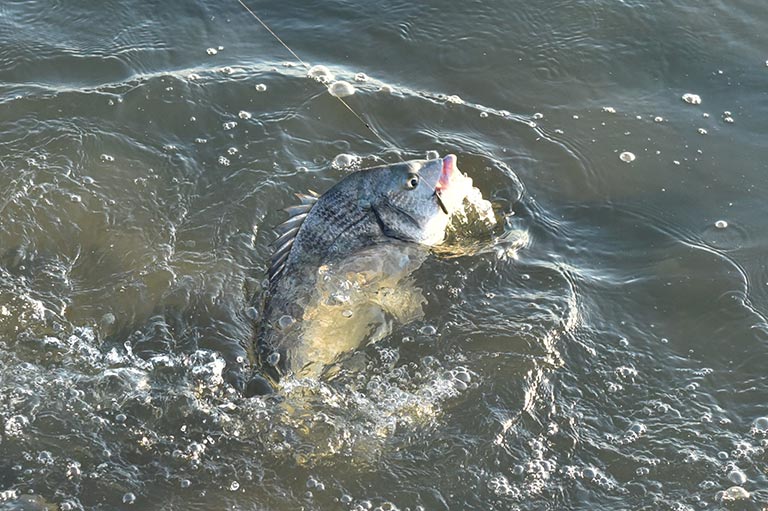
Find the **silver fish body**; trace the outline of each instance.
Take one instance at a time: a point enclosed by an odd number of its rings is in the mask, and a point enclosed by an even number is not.
[[[299,196],[303,204],[288,209],[290,218],[275,230],[279,233],[269,273],[269,288],[265,297],[261,324],[257,336],[257,355],[260,372],[274,384],[289,372],[301,373],[302,369],[312,363],[306,349],[304,317],[312,301],[312,290],[317,282],[319,271],[328,265],[339,264],[377,244],[388,243],[398,246],[432,246],[443,242],[450,213],[440,196],[454,185],[454,176],[459,174],[454,154],[431,160],[417,160],[361,170],[348,175],[321,196],[315,194]],[[264,393],[268,387],[257,377],[254,393]]]

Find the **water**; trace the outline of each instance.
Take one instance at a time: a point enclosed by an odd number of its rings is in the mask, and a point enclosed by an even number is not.
[[[306,61],[356,89],[346,100],[388,141],[381,143],[234,2],[72,1],[4,1],[0,13],[0,509],[753,509],[767,505],[768,280],[765,134],[768,130],[767,5],[759,0],[576,2],[254,2],[253,7]],[[429,150],[457,154],[459,165],[493,203],[499,224],[493,232],[469,232],[457,243],[467,251],[429,257],[411,278],[424,297],[423,315],[351,354],[334,381],[296,380],[285,386],[283,402],[241,399],[224,382],[226,362],[245,356],[243,345],[252,335],[251,297],[261,289],[275,226],[298,191],[325,190],[355,166],[422,156]],[[683,94],[699,95],[700,105],[683,101]]]

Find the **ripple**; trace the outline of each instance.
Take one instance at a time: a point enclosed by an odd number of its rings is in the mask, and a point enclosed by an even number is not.
[[[486,33],[481,36],[472,36],[452,37],[443,41],[439,46],[438,58],[441,64],[446,68],[454,71],[469,72],[475,73],[490,69],[493,65],[494,60],[488,55],[488,49],[493,47],[497,36],[495,33]]]
[[[751,242],[751,237],[748,231],[739,224],[722,220],[718,220],[707,227],[701,234],[701,238],[702,242],[711,247],[720,250],[731,251],[743,248]]]

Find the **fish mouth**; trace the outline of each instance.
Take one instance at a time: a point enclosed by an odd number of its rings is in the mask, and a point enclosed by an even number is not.
[[[452,154],[444,156],[442,170],[440,176],[435,186],[435,190],[434,194],[441,209],[446,215],[450,214],[441,196],[441,192],[449,187],[453,175],[456,171],[456,165],[457,157]]]

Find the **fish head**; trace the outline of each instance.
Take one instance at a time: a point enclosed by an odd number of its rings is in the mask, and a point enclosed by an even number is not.
[[[430,246],[443,242],[451,214],[460,206],[463,196],[460,192],[460,172],[456,166],[456,156],[450,154],[442,158],[427,160],[415,160],[374,169],[372,190],[373,194],[372,207],[381,228],[386,236]]]

